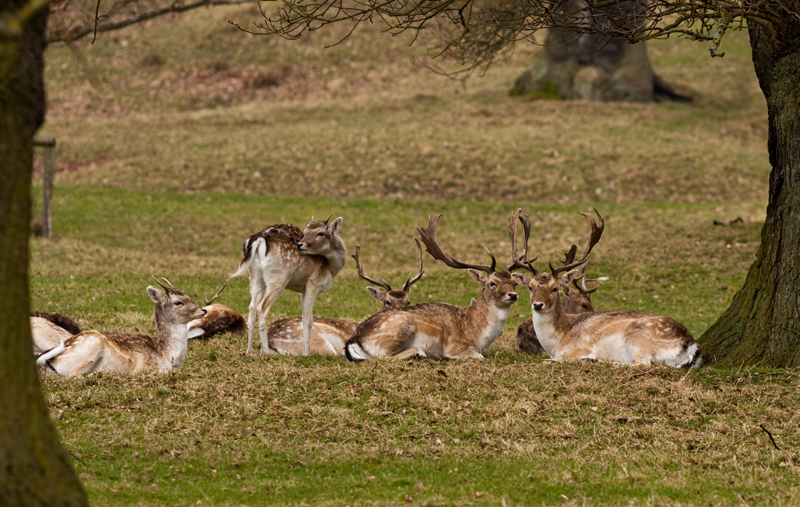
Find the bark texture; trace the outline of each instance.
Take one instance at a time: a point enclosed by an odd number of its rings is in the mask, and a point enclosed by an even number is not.
[[[755,70],[767,102],[769,118],[768,150],[772,168],[769,183],[769,201],[760,247],[742,288],[734,297],[731,305],[700,339],[704,358],[734,365],[751,364],[787,367],[800,365],[800,239],[800,23],[788,21],[777,42],[758,26],[750,25],[750,39]]]
[[[542,58],[532,68],[517,79],[511,94],[527,96],[532,99],[579,99],[595,101],[613,101],[646,102],[668,100],[691,100],[690,96],[675,89],[653,72],[644,43],[631,44],[620,38],[608,39],[596,34],[581,35],[552,28],[548,33]]]
[[[30,193],[34,135],[44,119],[43,57],[46,14],[41,14],[28,21],[21,37],[0,38],[0,182],[0,316],[0,411],[0,506],[85,506],[87,501],[67,455],[62,448],[56,430],[50,420],[33,360],[29,321],[28,242],[31,210]],[[0,20],[18,11],[28,0],[5,0],[0,3]]]

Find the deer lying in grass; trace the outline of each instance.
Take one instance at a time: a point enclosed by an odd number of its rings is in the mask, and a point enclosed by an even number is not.
[[[249,274],[251,298],[248,321],[248,355],[254,352],[253,344],[254,326],[257,317],[262,353],[269,353],[266,318],[270,309],[285,288],[301,294],[303,338],[303,355],[308,356],[310,349],[310,335],[313,323],[313,306],[318,294],[327,290],[345,263],[347,254],[344,242],[335,234],[339,231],[343,219],[339,217],[329,224],[330,216],[322,222],[311,221],[303,232],[291,225],[281,224],[269,227],[247,239],[243,247],[243,258],[238,269],[230,278]]]
[[[134,373],[145,370],[164,372],[180,367],[186,357],[188,330],[186,324],[192,320],[204,316],[204,310],[166,280],[168,287],[155,280],[164,290],[151,286],[147,286],[147,293],[156,304],[155,310],[156,336],[135,334],[107,333],[92,330],[73,335],[53,349],[39,356],[37,364],[52,372],[67,378],[102,370],[120,373]]]
[[[602,218],[596,211],[599,222],[599,228],[591,214],[581,213],[589,221],[591,229],[590,239],[584,252],[580,259],[556,268],[550,267],[551,273],[538,272],[524,254],[518,258],[518,265],[530,271],[533,277],[517,273],[513,275],[515,280],[529,289],[534,328],[540,343],[554,361],[586,358],[634,364],[662,363],[674,367],[687,367],[699,364],[700,358],[698,344],[682,324],[669,317],[658,316],[650,313],[621,311],[577,314],[567,314],[562,307],[559,287],[567,286],[575,279],[581,267],[587,263],[592,249],[600,239],[604,225]]]
[[[474,265],[461,262],[443,252],[436,239],[436,228],[441,214],[429,219],[428,227],[416,227],[428,252],[435,258],[456,269],[467,269],[471,277],[484,286],[476,305],[460,307],[447,303],[425,303],[401,309],[388,310],[372,316],[360,324],[346,345],[345,354],[348,361],[359,361],[375,358],[393,358],[401,359],[417,355],[441,358],[483,358],[482,352],[500,335],[507,320],[511,306],[517,301],[517,294],[514,289],[516,283],[512,278],[509,269],[497,272],[495,258],[490,254],[492,265]]]
[[[577,279],[573,281],[574,288],[567,286],[562,287],[565,296],[562,302],[563,311],[568,314],[576,314],[587,313],[595,311],[590,294],[596,291],[598,287],[589,289],[586,285],[585,270],[586,264],[584,264],[576,277],[582,281],[579,285]],[[532,318],[527,318],[518,328],[515,340],[517,351],[524,353],[537,355],[546,353],[536,335]],[[561,265],[573,263],[577,248],[576,244],[572,246]]]
[[[30,318],[34,355],[38,355],[46,351],[54,348],[73,335],[81,332],[81,327],[70,318],[59,313],[47,312],[32,312]]]
[[[344,319],[315,319],[311,334],[310,351],[312,355],[341,355],[345,344],[357,327],[358,323]],[[359,276],[364,279],[383,288],[382,290],[369,286],[365,288],[373,298],[380,302],[382,306],[381,310],[406,307],[410,304],[409,296],[412,285],[422,277],[424,271],[421,244],[415,239],[419,253],[419,271],[414,277],[410,275],[401,289],[394,289],[382,279],[378,281],[366,275],[362,267],[360,256],[360,246],[356,247],[355,259]],[[295,317],[277,320],[268,330],[269,346],[281,354],[298,355],[302,352],[302,324],[300,318]]]
[[[242,315],[227,306],[220,304],[212,304],[220,295],[228,284],[224,284],[210,300],[204,296],[207,305],[203,307],[207,314],[200,319],[193,320],[187,324],[188,330],[188,339],[201,338],[209,338],[226,332],[233,333],[243,332],[246,327],[246,323]]]

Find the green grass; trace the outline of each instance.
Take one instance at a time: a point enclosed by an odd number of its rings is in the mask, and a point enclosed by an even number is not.
[[[482,77],[460,84],[432,74],[417,64],[424,47],[369,29],[330,51],[321,47],[337,38],[340,29],[295,41],[246,37],[224,22],[255,20],[255,9],[233,7],[160,20],[76,44],[87,64],[82,70],[69,49],[52,45],[46,53],[50,112],[41,134],[58,138],[54,217],[57,240],[32,240],[32,308],[70,314],[88,329],[153,332],[152,305],[144,291],[152,275],[166,277],[197,300],[214,291],[238,265],[243,238],[275,222],[307,223],[311,216],[344,216],[342,235],[351,253],[360,245],[366,272],[399,285],[416,268],[415,229],[432,213],[444,212],[438,236],[446,249],[467,262],[484,262],[483,245],[508,262],[507,216],[522,205],[534,222],[531,243],[543,267],[586,237],[586,222],[575,213],[596,206],[607,220],[606,231],[593,256],[589,276],[609,276],[593,299],[598,310],[642,310],[673,316],[698,337],[729,304],[757,250],[767,196],[766,107],[752,70],[745,33],[726,34],[724,59],[708,59],[706,46],[680,40],[648,45],[655,70],[695,95],[694,104],[609,104],[539,101],[507,96],[514,78],[541,54],[537,48],[521,47]],[[186,363],[173,374],[126,377],[99,373],[70,382],[43,375],[42,383],[54,420],[94,505],[591,505],[797,505],[799,371],[714,367],[692,372],[591,363],[551,364],[513,352],[514,332],[531,311],[520,302],[484,361],[419,361],[349,365],[340,358],[246,357],[244,335],[190,342]],[[377,310],[350,262],[314,307],[317,316],[360,319]],[[447,269],[426,256],[426,276],[412,289],[411,302],[444,301],[465,305],[480,289],[465,273]],[[249,301],[246,279],[234,279],[220,300],[244,313]],[[274,307],[269,320],[301,313],[298,296],[287,292]],[[775,435],[775,450],[759,424]],[[714,226],[737,217],[742,224]]]

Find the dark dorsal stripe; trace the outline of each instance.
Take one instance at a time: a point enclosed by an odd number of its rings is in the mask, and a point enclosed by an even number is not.
[[[81,332],[80,326],[70,318],[60,313],[48,312],[31,312],[31,317],[36,317],[43,318],[73,334],[77,334]]]

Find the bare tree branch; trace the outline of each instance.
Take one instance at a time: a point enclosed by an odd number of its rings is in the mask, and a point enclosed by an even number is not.
[[[437,55],[451,57],[467,65],[466,72],[489,65],[502,49],[518,41],[536,42],[535,33],[542,29],[555,28],[576,34],[601,34],[606,41],[615,37],[634,42],[670,37],[676,35],[710,43],[711,56],[724,56],[720,46],[727,31],[746,28],[748,22],[760,26],[770,37],[776,47],[792,37],[784,37],[800,27],[800,0],[486,0],[478,4],[472,0],[283,0],[276,14],[262,13],[263,18],[250,33],[261,34],[276,34],[289,39],[296,39],[304,33],[318,30],[326,26],[343,22],[352,23],[346,38],[362,23],[381,19],[391,34],[429,29],[439,40]]]
[[[168,14],[184,12],[202,7],[253,3],[253,0],[198,0],[192,3],[184,4],[179,0],[167,6],[154,8],[143,12],[120,17],[115,17],[112,21],[112,15],[119,12],[133,2],[126,0],[119,0],[113,3],[108,12],[102,15],[99,14],[100,4],[98,0],[96,6],[96,11],[91,23],[82,23],[77,26],[67,27],[59,23],[46,40],[48,44],[60,42],[73,42],[93,33],[95,38],[98,32],[104,32],[116,30]],[[63,8],[68,9],[68,3],[64,2]]]

